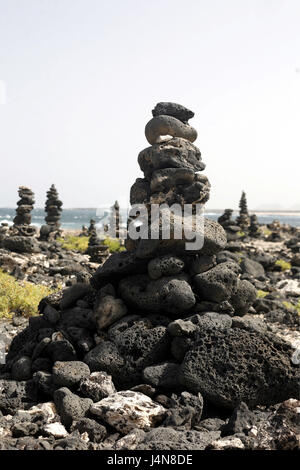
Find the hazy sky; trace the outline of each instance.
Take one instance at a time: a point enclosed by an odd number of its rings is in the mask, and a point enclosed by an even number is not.
[[[158,101],[175,101],[195,111],[195,118],[189,122],[198,130],[197,144],[207,165],[205,173],[213,184],[208,208],[236,207],[242,190],[246,191],[250,208],[279,205],[283,208],[300,208],[300,0],[4,0],[0,2],[0,103],[6,90],[6,104],[0,104],[0,149],[1,163],[0,206],[16,206],[18,185],[28,185],[36,192],[37,207],[44,204],[46,190],[54,181],[66,207],[95,207],[118,199],[125,205],[134,179],[142,176],[137,163],[138,152],[149,145],[144,136],[144,126],[151,117],[151,110]]]

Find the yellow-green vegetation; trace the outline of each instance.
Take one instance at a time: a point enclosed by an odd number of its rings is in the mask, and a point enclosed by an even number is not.
[[[126,247],[122,246],[121,247],[120,241],[119,239],[115,239],[107,237],[104,241],[103,243],[109,247],[109,250],[111,253],[124,251]]]
[[[62,245],[63,248],[69,251],[75,251],[85,253],[88,247],[89,237],[83,236],[76,236],[68,235],[64,238],[57,238],[58,242]],[[111,253],[117,252],[125,250],[125,247],[121,246],[119,238],[117,239],[106,237],[103,243],[108,246]]]
[[[269,292],[258,289],[257,292],[257,298],[263,298],[267,296]]]
[[[85,252],[88,246],[89,238],[90,237],[82,236],[83,237],[77,236],[68,235],[64,238],[58,238],[57,241],[61,244],[63,248],[69,251],[77,251],[83,253]]]
[[[292,310],[296,310],[300,316],[300,301],[298,301],[296,305],[295,305],[288,301],[282,301],[282,304],[288,309]]]
[[[282,272],[283,271],[290,270],[291,268],[291,263],[284,261],[286,260],[280,259],[275,262],[275,265],[280,267]]]
[[[41,300],[52,292],[48,287],[41,285],[35,285],[25,281],[19,282],[12,276],[0,270],[0,318],[8,318],[12,317],[14,313],[19,313],[25,316],[31,316],[38,313],[38,305]]]
[[[262,227],[261,229],[262,229],[263,234],[267,237],[271,235],[272,231],[270,230],[266,227]]]
[[[241,231],[238,231],[237,234],[240,238],[245,237],[245,232]]]

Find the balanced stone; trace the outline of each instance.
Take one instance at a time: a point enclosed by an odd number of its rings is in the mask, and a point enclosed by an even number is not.
[[[174,118],[178,119],[185,124],[187,124],[189,119],[193,118],[194,116],[194,112],[179,104],[170,102],[159,102],[152,111],[153,118],[154,117],[162,115],[166,115],[174,117]]]
[[[150,144],[153,144],[161,142],[165,140],[169,140],[173,137],[178,137],[183,138],[191,142],[195,141],[197,137],[197,131],[190,126],[183,123],[177,119],[171,116],[164,115],[160,115],[151,119],[146,126],[145,133],[147,139]]]

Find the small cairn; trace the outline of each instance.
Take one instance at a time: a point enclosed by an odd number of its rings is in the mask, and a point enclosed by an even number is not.
[[[261,231],[257,216],[255,215],[257,214],[252,214],[250,217],[250,223],[249,232],[249,236],[253,238],[259,238],[261,234]]]
[[[88,237],[89,235],[88,231],[88,227],[84,225],[82,225],[82,227],[81,231],[79,235],[81,237]]]
[[[233,219],[232,217],[233,211],[232,209],[225,209],[224,214],[219,217],[218,219],[218,223],[225,229],[227,236],[227,240],[230,241],[234,241],[240,238],[239,237],[240,228]]]
[[[118,201],[115,201],[114,205],[111,208],[111,213],[109,223],[109,230],[112,235],[116,238],[120,238],[120,225],[121,221],[120,212],[120,207]]]
[[[90,257],[90,261],[93,262],[101,264],[108,258],[109,254],[109,247],[102,242],[104,241],[100,239],[97,235],[96,228],[91,231],[91,232],[88,245],[86,252]]]
[[[9,227],[7,223],[3,222],[2,222],[0,226],[0,243],[8,236],[9,232]]]
[[[36,232],[36,227],[30,226],[31,222],[31,212],[33,209],[35,201],[34,198],[34,194],[31,189],[24,186],[20,186],[18,192],[20,199],[17,203],[16,215],[13,221],[14,223],[13,228],[13,232],[19,235],[24,236],[33,236]]]
[[[280,222],[280,221],[275,219],[272,223],[267,224],[267,228],[272,231],[271,232],[271,233],[268,237],[268,239],[269,241],[278,242],[283,240],[282,233],[281,235],[282,230],[282,226]]]
[[[53,183],[50,188],[47,192],[47,197],[45,207],[45,211],[48,215],[45,217],[46,225],[41,226],[40,233],[40,239],[45,240],[54,239],[61,235],[60,224],[61,215],[62,211],[62,207],[63,203],[59,198],[58,193]]]
[[[2,243],[3,247],[11,251],[22,253],[32,253],[40,251],[36,240],[34,236],[37,232],[36,227],[30,225],[31,223],[31,212],[35,202],[32,190],[24,186],[20,186],[18,192],[20,199],[17,203],[16,215],[13,221],[14,223],[10,231],[10,236],[5,238]]]
[[[240,226],[242,230],[247,231],[250,225],[250,219],[248,211],[246,196],[245,192],[243,190],[242,195],[239,204],[240,211],[236,223]]]
[[[96,231],[96,222],[93,218],[92,220],[91,218],[90,223],[88,230],[88,235],[89,237],[92,233],[92,232]]]

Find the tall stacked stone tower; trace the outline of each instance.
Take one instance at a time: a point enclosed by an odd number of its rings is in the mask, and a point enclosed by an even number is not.
[[[239,216],[236,221],[239,226],[243,229],[247,229],[250,225],[250,219],[248,211],[246,196],[245,192],[243,190],[239,204],[240,212],[239,211]]]
[[[196,233],[203,242],[199,245],[190,245],[188,250],[186,244],[189,240],[184,231],[180,239],[174,235],[182,230],[182,214],[173,214],[169,239],[162,236],[162,220],[168,210],[159,208],[159,223],[149,217],[139,224],[144,236],[138,239],[129,232],[126,242],[127,252],[112,255],[96,273],[92,281],[97,290],[109,282],[113,282],[119,294],[128,307],[139,312],[161,312],[174,317],[185,316],[191,311],[226,311],[231,314],[244,314],[255,299],[255,290],[249,282],[239,279],[239,267],[234,263],[217,265],[216,254],[226,246],[226,234],[221,225],[211,219],[205,219],[202,226],[196,228]],[[205,203],[209,197],[210,184],[206,176],[200,173],[205,167],[199,150],[193,143],[197,136],[196,130],[189,125],[188,120],[194,116],[193,112],[180,105],[172,103],[159,103],[152,112],[153,117],[146,126],[145,135],[151,146],[140,152],[138,161],[145,178],[138,178],[131,188],[130,201],[134,210],[130,213],[133,221],[143,209],[150,217],[152,205],[165,203],[169,206],[175,204],[182,209],[188,204],[194,209]],[[184,218],[184,226],[190,234],[195,227],[195,220],[192,215]]]
[[[14,223],[13,230],[16,234],[24,236],[32,236],[36,231],[34,227],[30,226],[31,222],[31,212],[33,209],[35,201],[34,199],[34,195],[33,191],[29,188],[24,186],[20,186],[18,192],[20,199],[17,203],[16,215],[13,221]]]
[[[11,251],[22,253],[29,253],[38,252],[39,248],[35,237],[36,231],[36,227],[30,225],[31,223],[31,212],[35,203],[33,190],[21,185],[18,192],[20,199],[17,203],[16,215],[13,221],[14,223],[10,230],[10,235],[5,238],[2,243],[3,247]]]
[[[111,213],[109,223],[109,230],[114,237],[118,238],[120,237],[120,226],[121,220],[120,211],[120,207],[118,201],[115,201],[114,205],[111,208]]]
[[[52,184],[50,188],[47,192],[47,196],[45,206],[46,218],[45,216],[46,225],[43,225],[40,230],[40,240],[48,240],[56,238],[57,236],[61,234],[60,227],[60,222],[63,204],[59,197],[56,187]]]
[[[62,210],[62,206],[63,204],[61,200],[59,200],[58,192],[57,192],[56,188],[53,183],[50,188],[47,192],[47,197],[45,207],[45,212],[48,214],[45,218],[46,223],[51,226],[56,231],[60,226],[60,222]]]

